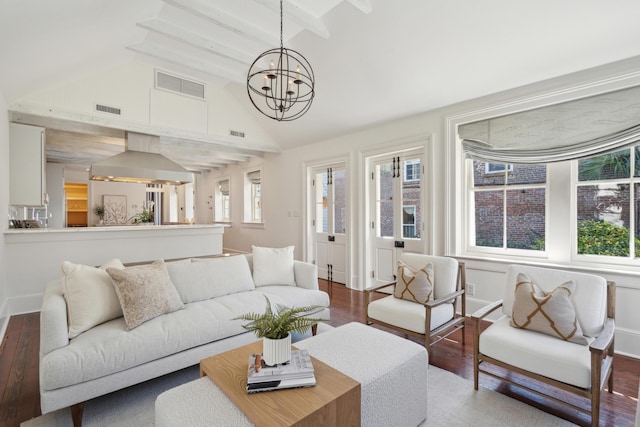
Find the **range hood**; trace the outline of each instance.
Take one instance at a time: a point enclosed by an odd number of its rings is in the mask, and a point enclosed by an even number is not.
[[[91,165],[89,175],[91,180],[138,183],[179,185],[193,181],[193,176],[191,172],[164,156],[160,154],[160,144],[158,136],[127,132],[124,152],[113,156]]]

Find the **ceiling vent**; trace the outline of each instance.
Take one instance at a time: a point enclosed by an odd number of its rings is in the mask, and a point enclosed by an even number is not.
[[[120,108],[112,107],[100,104],[96,104],[95,108],[97,112],[98,111],[116,115],[121,115],[121,110]]]
[[[157,89],[161,89],[188,96],[195,97],[201,99],[205,99],[205,84],[197,82],[156,70],[156,77],[155,81]]]
[[[245,133],[240,131],[230,130],[230,135],[232,136],[244,138],[245,137]]]

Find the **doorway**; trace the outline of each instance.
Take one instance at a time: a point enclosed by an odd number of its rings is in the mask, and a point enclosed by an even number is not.
[[[395,281],[397,260],[403,252],[415,252],[420,253],[425,251],[424,225],[425,221],[424,182],[424,162],[422,148],[408,151],[390,153],[368,158],[368,194],[369,244],[367,265],[370,272],[364,287],[371,287]]]
[[[347,170],[344,162],[339,162],[312,167],[308,169],[310,212],[309,218],[310,244],[312,255],[312,262],[317,265],[319,278],[347,285],[348,278],[347,265],[348,258],[347,243],[348,239]]]

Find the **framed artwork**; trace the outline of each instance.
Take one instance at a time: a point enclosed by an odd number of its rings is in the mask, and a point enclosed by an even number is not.
[[[119,224],[127,224],[127,197],[124,195],[103,195],[104,217],[104,224],[110,225]]]

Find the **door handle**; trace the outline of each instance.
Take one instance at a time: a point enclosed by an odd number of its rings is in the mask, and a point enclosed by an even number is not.
[[[403,241],[395,241],[394,244],[395,247],[398,248],[404,248],[405,246],[405,242]]]
[[[328,237],[328,241],[333,242],[335,241],[335,236],[329,235]]]

